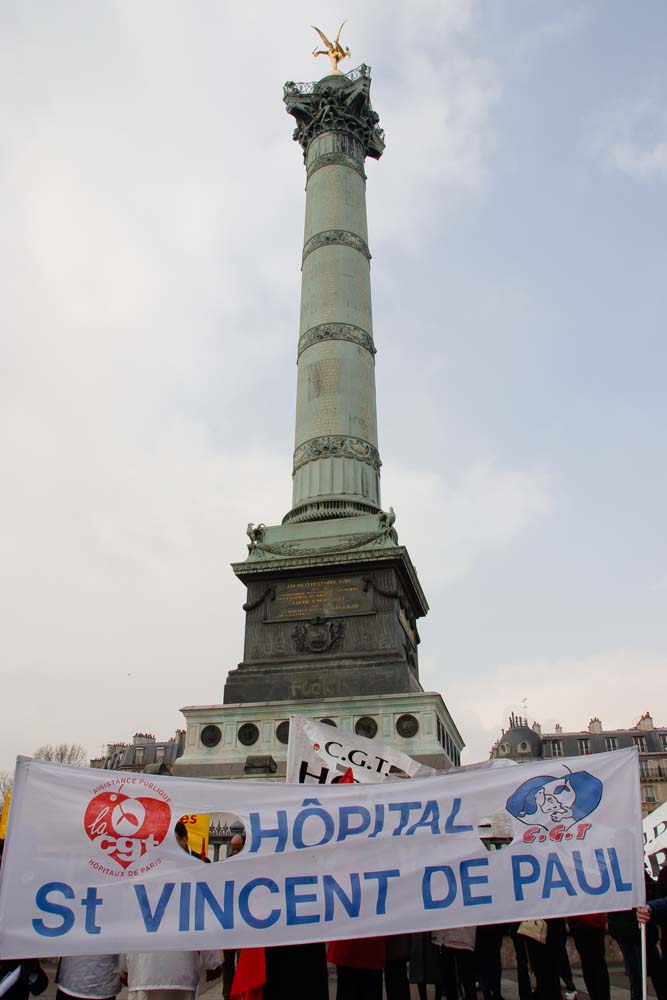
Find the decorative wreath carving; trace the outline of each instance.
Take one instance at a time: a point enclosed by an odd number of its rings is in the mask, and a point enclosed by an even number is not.
[[[344,230],[326,230],[315,234],[305,243],[303,248],[302,263],[311,252],[324,246],[336,244],[345,245],[357,250],[365,256],[367,260],[371,261],[371,255],[366,241],[359,235],[350,231]]]
[[[361,163],[354,157],[342,151],[322,153],[314,159],[309,165],[307,169],[307,180],[319,169],[326,166],[335,165],[345,166],[353,170],[360,175],[364,182],[367,178],[365,172]]]
[[[323,653],[337,648],[342,641],[345,631],[345,623],[335,619],[328,619],[318,616],[307,622],[300,623],[293,628],[292,635],[297,651],[303,653]]]
[[[329,435],[310,439],[297,447],[294,453],[293,473],[297,471],[301,466],[309,462],[328,457],[339,457],[352,458],[364,462],[377,470],[382,466],[378,450],[370,443],[360,438],[345,436]]]
[[[324,323],[311,328],[304,333],[299,342],[298,355],[316,343],[333,340],[342,340],[351,342],[369,351],[372,355],[376,355],[376,349],[371,335],[361,328],[352,324],[338,323]]]

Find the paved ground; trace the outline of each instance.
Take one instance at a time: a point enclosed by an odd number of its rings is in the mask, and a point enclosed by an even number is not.
[[[610,976],[612,984],[611,995],[611,1000],[629,1000],[630,996],[627,979],[621,966],[610,966]],[[504,1000],[518,1000],[518,992],[515,977],[512,970],[507,970],[502,982],[502,987]],[[53,982],[55,976],[56,960],[46,959],[42,964],[50,979],[49,987],[42,996],[44,1000],[55,1000],[56,991]],[[221,1000],[221,980],[210,983],[202,983],[199,995],[210,994],[206,1000]],[[573,972],[578,994],[577,1000],[589,1000],[583,981],[576,968]],[[336,984],[334,973],[330,979],[330,1000],[335,1000]],[[417,988],[412,986],[412,1000],[418,1000]],[[127,992],[124,988],[119,995],[120,1000],[127,1000]],[[433,1000],[433,987],[429,987],[428,994],[428,1000]],[[655,996],[651,984],[649,990],[649,996]]]
[[[609,965],[609,969],[611,984],[611,1000],[630,1000],[629,981],[625,975],[623,965],[613,966]],[[515,977],[512,970],[508,970],[502,981],[502,987],[504,1000],[518,1000],[518,991]],[[584,982],[577,968],[572,968],[574,980],[577,990],[577,1000],[589,1000],[589,996],[585,988]],[[656,997],[651,983],[649,984],[649,996]]]

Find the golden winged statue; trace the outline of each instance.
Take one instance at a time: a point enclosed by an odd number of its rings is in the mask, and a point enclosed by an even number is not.
[[[340,27],[333,43],[329,40],[321,30],[315,26],[311,26],[319,35],[326,48],[322,50],[315,48],[313,51],[313,56],[328,55],[331,61],[331,74],[342,74],[338,67],[338,63],[343,59],[350,56],[350,51],[349,47],[343,48],[339,41],[342,29],[347,20],[344,20]]]

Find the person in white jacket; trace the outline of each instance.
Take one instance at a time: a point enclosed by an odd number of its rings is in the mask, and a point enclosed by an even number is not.
[[[66,1000],[70,997],[86,1000],[112,1000],[120,991],[120,979],[117,969],[118,955],[87,955],[85,956],[67,956],[60,959],[56,976],[57,1000]]]
[[[127,976],[128,1000],[194,1000],[202,971],[207,970],[207,980],[215,979],[221,974],[221,956],[219,951],[154,952],[134,953],[121,956],[120,973]]]

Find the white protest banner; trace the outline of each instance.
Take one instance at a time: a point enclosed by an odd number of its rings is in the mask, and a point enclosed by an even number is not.
[[[656,878],[663,863],[667,862],[667,803],[666,801],[643,819],[643,834],[645,863],[652,876]]]
[[[187,779],[107,772],[23,759],[18,764],[0,885],[0,957],[250,947],[378,935],[629,908],[645,901],[637,750],[633,748],[599,755],[376,784],[306,785]],[[206,864],[180,849],[172,832],[175,821],[185,813],[235,813],[244,824],[248,839],[242,852],[220,863]],[[501,817],[512,841],[503,850],[487,851],[480,838],[479,819],[488,824]]]
[[[290,722],[286,781],[298,783],[338,783],[347,770],[351,770],[356,783],[376,783],[393,776],[425,777],[439,773],[435,769],[419,763],[397,748],[372,739],[346,732],[325,723],[318,722],[300,715],[291,715]]]

